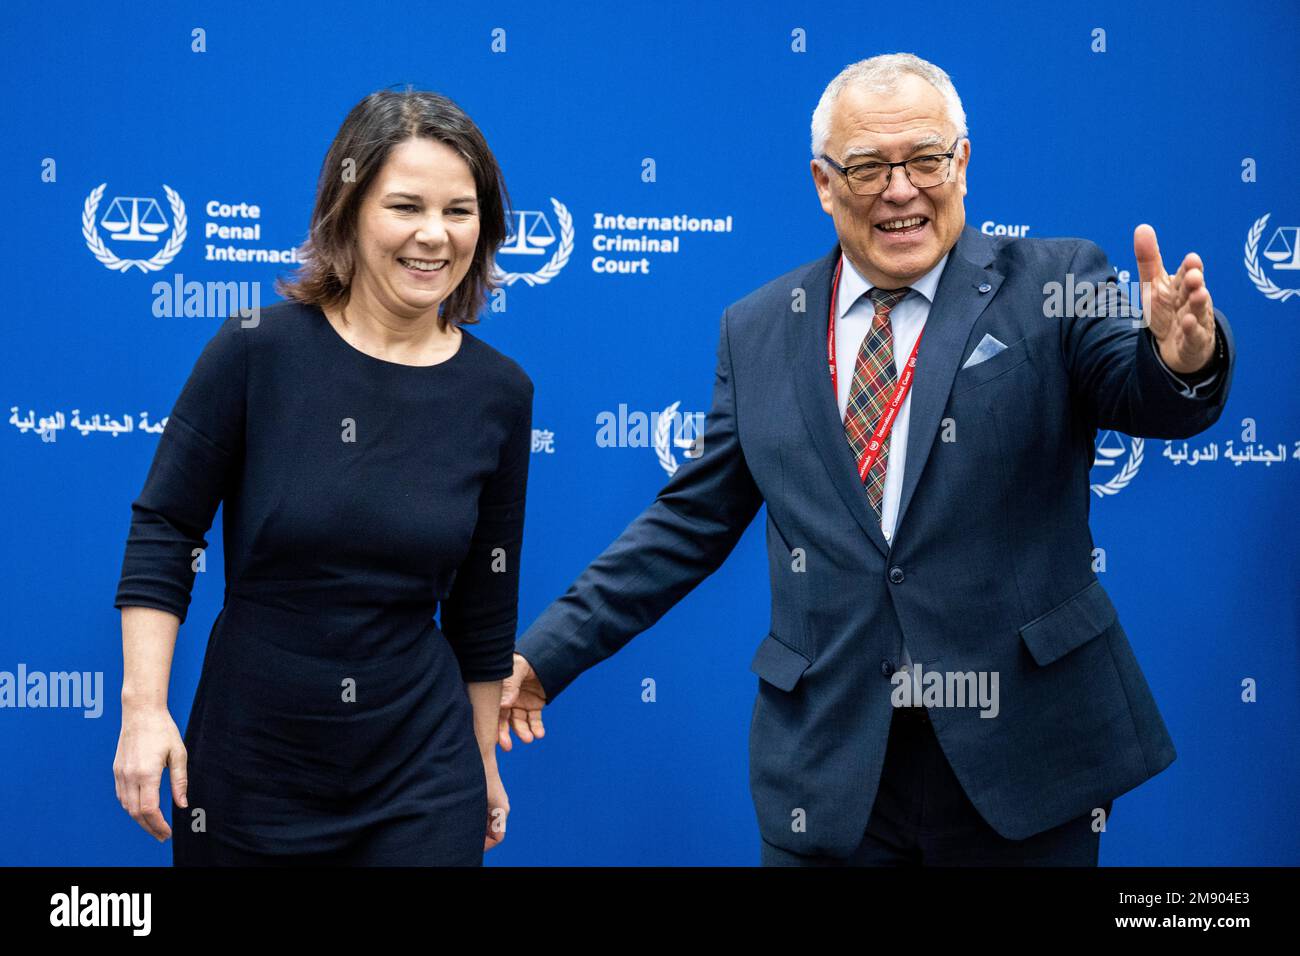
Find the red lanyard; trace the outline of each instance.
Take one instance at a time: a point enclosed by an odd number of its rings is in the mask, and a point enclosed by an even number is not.
[[[916,342],[900,376],[895,389],[870,440],[858,460],[858,471],[860,479],[865,481],[896,418],[898,411],[910,388],[914,378],[917,354],[922,334],[918,334]],[[842,257],[836,267],[830,304],[827,352],[834,396],[838,404],[838,387],[835,339],[835,329],[839,283],[842,266]]]

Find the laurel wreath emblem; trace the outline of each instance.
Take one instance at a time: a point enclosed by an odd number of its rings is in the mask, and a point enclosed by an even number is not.
[[[82,222],[82,233],[89,249],[102,264],[115,271],[124,272],[136,266],[143,272],[160,270],[169,264],[180,250],[186,237],[187,221],[185,206],[179,195],[167,185],[163,185],[173,216],[173,233],[161,250],[149,259],[123,259],[114,254],[99,236],[95,222],[95,215],[107,184],[102,183],[88,195],[83,207]]]
[[[522,280],[528,285],[533,286],[547,283],[561,271],[570,259],[574,246],[574,233],[572,217],[566,206],[552,196],[551,201],[561,230],[560,243],[555,253],[543,268],[536,272],[528,273],[507,272],[500,269],[499,265],[494,263],[494,281],[500,285],[508,286]]]
[[[674,475],[679,466],[672,452],[669,442],[669,434],[671,426],[680,405],[680,399],[667,407],[660,415],[653,438],[656,454],[661,465],[670,477]]]
[[[1144,439],[1137,437],[1131,437],[1131,455],[1119,472],[1112,479],[1105,483],[1095,483],[1090,486],[1092,491],[1100,497],[1116,494],[1128,485],[1137,473],[1142,463],[1144,455]]]
[[[1300,290],[1292,289],[1283,289],[1275,285],[1258,263],[1257,250],[1262,233],[1271,214],[1266,214],[1255,222],[1248,234],[1244,249],[1245,253],[1244,263],[1252,281],[1258,290],[1271,299],[1285,301],[1292,296],[1300,294]]]

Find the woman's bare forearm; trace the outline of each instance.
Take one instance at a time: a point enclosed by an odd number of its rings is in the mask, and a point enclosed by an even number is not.
[[[170,671],[180,619],[172,613],[154,608],[138,606],[126,606],[121,609],[124,665],[122,692],[122,710],[166,710]]]
[[[473,709],[475,734],[485,767],[496,767],[495,751],[499,725],[501,690],[502,680],[481,682],[467,682],[466,687]]]

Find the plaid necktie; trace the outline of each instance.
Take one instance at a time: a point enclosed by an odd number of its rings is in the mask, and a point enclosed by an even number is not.
[[[875,311],[871,330],[865,337],[857,357],[853,378],[848,397],[844,424],[855,462],[859,461],[897,384],[889,313],[911,290],[910,286],[897,289],[872,288],[868,293],[873,302]],[[889,438],[887,434],[865,482],[868,498],[878,518],[881,514]]]

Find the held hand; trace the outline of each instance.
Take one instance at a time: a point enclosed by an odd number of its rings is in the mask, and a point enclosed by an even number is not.
[[[177,806],[187,807],[187,755],[182,738],[171,716],[164,710],[124,711],[118,747],[113,766],[118,801],[134,820],[162,843],[170,837],[172,832],[160,808],[160,792],[162,771],[165,766],[169,771],[173,800]]]
[[[510,809],[507,795],[495,763],[490,767],[485,765],[487,784],[488,807],[484,847],[484,852],[491,850],[501,843],[505,837],[508,814]]]
[[[541,684],[531,666],[523,656],[515,653],[513,674],[503,681],[498,742],[503,750],[508,751],[512,749],[510,730],[511,725],[520,739],[527,744],[544,735],[541,711],[546,702],[546,696]]]
[[[1198,372],[1210,361],[1215,349],[1215,325],[1212,301],[1204,280],[1203,263],[1196,253],[1189,253],[1183,260],[1176,274],[1172,276],[1165,273],[1154,229],[1145,223],[1135,228],[1134,250],[1142,286],[1143,310],[1164,362],[1174,372],[1184,374]]]

